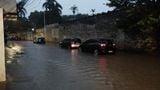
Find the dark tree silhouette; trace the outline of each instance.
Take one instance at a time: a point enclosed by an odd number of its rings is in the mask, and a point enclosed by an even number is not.
[[[50,24],[59,22],[61,18],[61,15],[62,11],[61,10],[63,9],[61,5],[55,0],[46,0],[46,1],[43,5],[42,7],[45,8],[45,12],[44,10],[45,14],[44,12],[46,20],[46,24]]]
[[[26,4],[28,0],[22,0],[18,2],[17,1],[16,7],[17,5],[17,16],[18,18],[22,18],[26,16],[25,15],[27,12],[25,8],[24,7]]]
[[[70,8],[72,11],[73,15],[76,15],[74,14],[78,11],[78,7],[75,5],[74,5]]]
[[[95,11],[95,9],[91,9],[92,14],[94,15]]]

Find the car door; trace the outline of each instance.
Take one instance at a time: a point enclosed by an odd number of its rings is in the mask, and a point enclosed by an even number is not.
[[[88,52],[92,52],[94,48],[95,44],[95,40],[93,39],[89,39],[91,40],[88,40],[85,46],[86,46],[87,53]]]
[[[88,46],[89,48],[89,52],[92,52],[96,49],[98,49],[98,41],[96,39],[92,39],[91,41],[90,39],[90,42]]]
[[[66,39],[64,43],[66,48],[69,48],[71,43],[71,39]]]
[[[87,40],[81,44],[80,48],[84,51],[88,51],[88,45],[90,40]]]

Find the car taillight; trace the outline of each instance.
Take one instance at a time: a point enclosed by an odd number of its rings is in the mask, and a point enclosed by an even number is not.
[[[105,44],[100,44],[101,47],[105,47],[107,45]]]

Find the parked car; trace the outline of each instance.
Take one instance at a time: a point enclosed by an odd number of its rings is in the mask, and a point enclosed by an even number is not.
[[[81,44],[81,40],[78,38],[67,38],[63,40],[59,43],[60,47],[64,48],[68,48],[72,49],[75,48],[79,48],[80,44]]]
[[[46,42],[44,37],[38,37],[40,38],[35,38],[33,41],[33,43],[40,44],[45,44]]]
[[[116,52],[116,44],[112,42],[114,41],[110,39],[100,38],[96,38],[98,39],[91,39],[87,40],[81,44],[79,49],[83,52],[90,52],[95,54],[96,55],[110,53],[115,54]]]

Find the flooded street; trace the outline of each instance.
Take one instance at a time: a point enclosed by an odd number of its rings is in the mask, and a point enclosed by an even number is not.
[[[9,47],[10,48],[6,48],[6,57],[7,77],[8,81],[5,90],[160,90],[160,57],[152,56],[141,54],[133,54],[129,53],[119,52],[115,55],[105,55],[95,56],[92,54],[79,52],[78,50],[74,49],[73,50],[65,49],[60,48],[57,44],[48,44],[42,45],[34,44],[31,42],[10,42]]]

